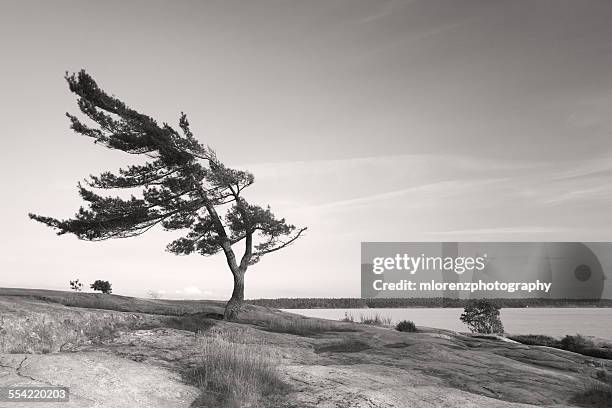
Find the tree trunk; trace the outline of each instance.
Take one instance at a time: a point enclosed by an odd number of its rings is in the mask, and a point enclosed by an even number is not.
[[[237,319],[239,313],[242,307],[244,300],[244,276],[245,272],[240,270],[232,274],[234,277],[234,286],[233,290],[232,295],[225,308],[224,319],[230,321]]]

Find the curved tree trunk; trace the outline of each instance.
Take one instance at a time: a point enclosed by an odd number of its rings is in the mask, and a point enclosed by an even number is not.
[[[244,271],[238,271],[233,273],[234,279],[234,286],[233,290],[232,295],[225,308],[224,319],[229,321],[237,319],[239,313],[242,307],[244,300]]]

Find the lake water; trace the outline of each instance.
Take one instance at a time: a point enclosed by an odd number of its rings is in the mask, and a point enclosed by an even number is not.
[[[612,308],[503,308],[500,313],[506,332],[516,334],[541,334],[553,336],[559,336],[578,333],[612,340]],[[387,308],[383,309],[286,309],[287,312],[295,313],[307,316],[335,320],[343,318],[346,312],[352,315],[358,322],[360,315],[373,315],[377,313],[382,316],[389,316],[396,322],[403,320],[413,320],[417,326],[423,326],[446,329],[463,332],[468,331],[467,326],[460,322],[459,317],[463,310],[462,308]]]

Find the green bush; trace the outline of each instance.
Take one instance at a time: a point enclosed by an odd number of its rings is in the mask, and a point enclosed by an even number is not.
[[[415,325],[413,321],[408,320],[404,320],[399,322],[396,326],[396,330],[402,332],[416,332],[417,330]]]

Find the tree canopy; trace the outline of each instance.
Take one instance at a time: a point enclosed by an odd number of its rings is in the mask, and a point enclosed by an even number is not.
[[[465,307],[463,312],[460,317],[460,320],[465,323],[472,332],[478,333],[489,334],[502,333],[504,332],[504,328],[500,318],[500,311],[501,307],[494,302],[486,299],[471,300]]]
[[[186,114],[180,113],[178,130],[166,123],[159,124],[154,119],[131,108],[119,99],[104,92],[89,74],[83,70],[66,76],[70,91],[77,96],[79,110],[86,119],[67,113],[73,131],[107,148],[145,157],[147,161],[143,164],[131,165],[114,173],[109,171],[89,176],[84,183],[78,183],[78,192],[85,203],[72,218],[60,220],[52,217],[30,214],[31,218],[55,229],[58,235],[70,233],[84,240],[94,241],[139,236],[157,225],[166,230],[185,230],[183,236],[169,243],[167,248],[170,252],[183,255],[197,253],[207,256],[223,251],[234,278],[236,292],[236,278],[244,275],[248,266],[258,262],[263,255],[285,248],[299,238],[306,228],[299,229],[274,215],[269,207],[264,208],[248,203],[241,193],[255,182],[253,175],[247,171],[232,169],[224,165],[211,148],[200,143],[192,133]],[[103,195],[100,190],[136,189],[140,192],[127,198]],[[243,256],[238,261],[232,247],[242,241],[244,246]],[[236,296],[234,310],[228,314],[236,316],[243,298],[243,293]]]

